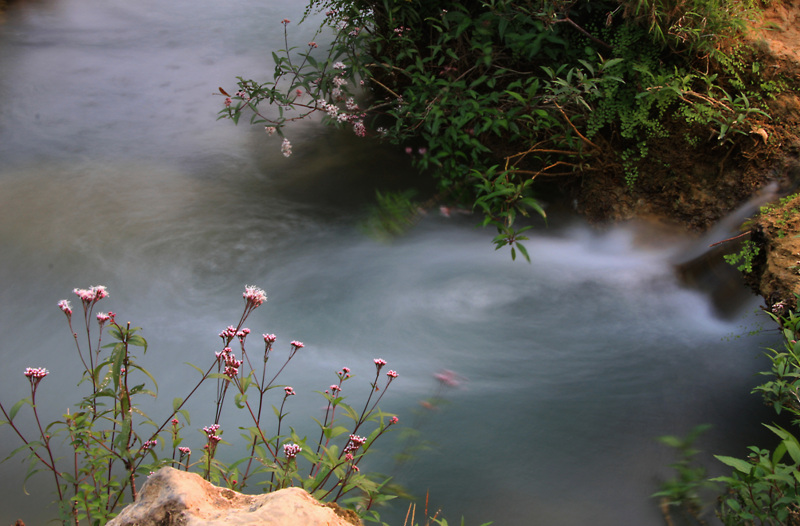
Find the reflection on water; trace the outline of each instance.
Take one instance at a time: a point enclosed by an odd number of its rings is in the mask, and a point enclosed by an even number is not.
[[[0,396],[8,404],[23,396],[26,366],[43,366],[53,371],[40,390],[41,399],[55,400],[73,388],[79,372],[63,317],[54,304],[75,287],[106,284],[112,294],[103,307],[142,327],[151,347],[143,361],[158,377],[163,401],[181,395],[196,373],[182,362],[206,364],[216,349],[218,332],[238,317],[245,282],[265,287],[270,299],[252,317],[249,328],[307,344],[285,381],[298,391],[292,416],[314,414],[321,401],[312,392],[332,383],[334,371],[348,365],[365,387],[373,358],[384,357],[401,375],[383,405],[411,426],[416,420],[430,448],[399,467],[391,459],[404,445],[387,439],[371,462],[374,469],[398,474],[396,480],[420,496],[429,489],[432,503],[453,520],[464,514],[469,523],[576,525],[662,524],[650,497],[672,458],[652,437],[683,433],[703,421],[716,424],[701,446],[716,454],[740,454],[761,408],[747,393],[757,381],[759,348],[774,343],[774,334],[729,339],[758,324],[756,319],[719,320],[705,296],[678,286],[669,263],[681,244],[665,237],[645,248],[636,244],[639,233],[633,226],[597,233],[568,217],[556,217],[527,244],[533,264],[519,263],[491,249],[490,233],[474,228],[474,218],[428,216],[407,236],[385,245],[359,235],[358,224],[375,188],[402,188],[415,183],[404,154],[306,124],[291,130],[295,154],[288,160],[261,130],[213,121],[220,101],[211,94],[238,74],[271,70],[262,51],[282,45],[281,18],[299,20],[300,4],[286,14],[284,3],[175,1],[170,3],[66,0],[16,6],[0,34],[0,95],[15,103],[0,105],[0,328],[3,362]],[[0,523],[43,523],[41,495],[25,496],[18,485],[25,467],[14,460],[3,465]],[[437,410],[419,404],[437,388],[432,374],[442,369],[454,370],[463,381]],[[199,400],[193,426],[205,426],[210,395]],[[2,457],[17,444],[6,426],[0,429]],[[37,476],[30,486],[48,488],[49,480]],[[66,407],[45,407],[54,418]],[[354,403],[362,393],[353,381]],[[742,312],[755,310],[754,300]]]

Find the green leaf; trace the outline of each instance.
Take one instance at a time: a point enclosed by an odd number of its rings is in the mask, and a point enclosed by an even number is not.
[[[753,467],[750,463],[744,460],[728,456],[714,455],[719,461],[733,468],[742,473],[746,474],[750,474]]]
[[[188,365],[198,371],[201,375],[205,375],[205,371],[200,368],[197,366],[188,362],[184,362],[185,365]]]
[[[782,440],[782,444],[786,449],[795,464],[800,464],[800,444],[798,444],[798,440],[789,432],[784,429],[777,426],[772,426],[764,424],[765,426],[779,436]]]
[[[531,261],[527,250],[521,243],[516,243],[516,247],[525,258],[528,263],[532,262]]]
[[[9,416],[9,422],[13,421],[14,418],[22,406],[27,404],[32,406],[32,401],[28,398],[20,400],[14,404],[9,411],[8,418]]]
[[[129,337],[128,342],[129,345],[133,345],[139,347],[143,347],[146,353],[147,343],[145,339],[141,336],[137,335],[133,335]]]

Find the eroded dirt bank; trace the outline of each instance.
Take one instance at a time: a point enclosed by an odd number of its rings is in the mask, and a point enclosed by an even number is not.
[[[742,225],[747,235],[725,243],[732,253],[740,251],[743,242],[749,239],[756,243],[759,252],[752,259],[752,270],[744,278],[754,291],[763,297],[768,308],[785,309],[796,307],[795,294],[800,294],[800,198],[791,196],[800,188],[800,33],[800,1],[774,2],[747,36],[754,44],[754,54],[744,59],[759,64],[764,85],[781,83],[786,87],[768,103],[770,117],[748,118],[749,128],[720,142],[716,136],[690,144],[681,138],[686,129],[676,122],[667,139],[651,141],[650,154],[633,189],[625,185],[621,166],[609,166],[583,179],[570,189],[579,209],[593,222],[623,221],[635,217],[676,224],[695,232],[704,232],[758,192],[773,184],[776,200],[761,213]]]

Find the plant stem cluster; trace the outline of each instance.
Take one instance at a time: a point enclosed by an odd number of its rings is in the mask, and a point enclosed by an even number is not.
[[[305,344],[291,340],[288,354],[276,369],[269,367],[276,335],[263,334],[264,349],[252,356],[246,346],[250,330],[243,326],[252,312],[266,301],[266,294],[259,287],[247,286],[243,295],[245,306],[237,324],[229,326],[219,334],[222,346],[206,369],[193,366],[201,376],[184,398],[176,398],[164,419],[155,420],[143,412],[136,402],[141,395],[157,396],[156,378],[138,364],[131,350],[136,346],[147,352],[147,342],[130,323],[119,325],[113,312],[93,314],[96,303],[109,295],[104,286],[74,290],[81,302],[86,340],[85,347],[72,325],[73,306],[66,299],[57,303],[65,315],[84,371],[79,384],[90,384],[90,392],[59,420],[45,425],[39,415],[37,397],[43,381],[50,373],[45,368],[27,368],[23,374],[29,380],[30,396],[7,408],[0,402],[0,410],[4,418],[0,425],[8,425],[23,443],[13,454],[27,452],[31,462],[28,478],[43,468],[53,476],[62,524],[102,524],[117,514],[127,495],[135,501],[141,480],[164,465],[200,472],[205,479],[239,490],[254,484],[269,492],[298,484],[317,498],[348,503],[362,514],[375,513],[371,506],[392,497],[378,476],[362,473],[359,465],[375,441],[399,421],[396,416],[381,412],[378,405],[390,384],[399,376],[394,370],[382,375],[385,360],[375,359],[375,372],[364,407],[358,410],[345,403],[342,385],[352,378],[347,366],[336,373],[337,383],[323,393],[327,406],[316,448],[290,428],[286,431],[287,401],[296,394],[293,387],[275,384],[277,379]],[[202,454],[194,460],[182,432],[191,422],[186,403],[207,383],[215,383],[213,423],[202,428]],[[228,464],[217,459],[220,445],[232,445],[223,438],[222,416],[231,406],[224,401],[232,392],[235,406],[246,413],[251,425],[241,428],[245,456]],[[32,435],[23,431],[14,420],[23,406],[30,406],[36,425]],[[58,436],[70,452],[68,462],[57,461],[52,440]],[[280,393],[278,404],[273,403],[274,420],[263,415],[273,393]],[[104,345],[102,339],[104,330],[114,341]],[[236,347],[242,358],[237,358],[232,346]],[[96,322],[96,340],[91,336]],[[266,428],[275,424],[274,434]],[[301,475],[301,469],[308,471],[308,476]]]
[[[565,1],[473,0],[466,2],[415,0],[384,2],[373,0],[311,0],[305,15],[324,12],[324,22],[308,46],[289,46],[289,20],[282,20],[285,47],[273,53],[274,79],[264,82],[239,77],[237,95],[227,96],[219,116],[238,122],[242,114],[282,136],[293,121],[317,115],[331,125],[352,129],[356,135],[394,144],[409,152],[415,166],[433,177],[439,186],[435,200],[482,213],[482,225],[496,227],[495,248],[510,246],[512,258],[518,253],[530,260],[522,243],[530,214],[545,216],[535,192],[545,180],[573,181],[609,171],[633,189],[649,163],[670,161],[652,158],[653,145],[670,137],[716,148],[749,134],[754,122],[765,120],[763,74],[734,41],[757,11],[755,2],[636,0]],[[391,216],[398,225],[407,225],[418,206],[393,206]],[[325,46],[316,44],[323,30],[330,32]]]

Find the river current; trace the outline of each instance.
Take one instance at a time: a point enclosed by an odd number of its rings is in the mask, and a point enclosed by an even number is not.
[[[253,333],[274,332],[284,353],[292,339],[307,345],[282,379],[299,393],[291,410],[294,426],[311,434],[322,399],[314,392],[336,382],[334,372],[345,365],[356,374],[346,393],[356,405],[368,391],[374,358],[385,358],[400,375],[380,404],[407,426],[415,426],[428,447],[400,466],[392,458],[407,446],[396,432],[379,443],[368,467],[390,474],[413,494],[429,499],[449,520],[506,525],[659,525],[664,522],[651,495],[669,472],[672,453],[655,440],[662,434],[684,434],[702,422],[715,426],[698,443],[712,472],[723,472],[710,454],[740,455],[757,439],[758,422],[771,416],[749,392],[766,363],[762,348],[779,344],[775,332],[747,333],[766,324],[753,297],[737,308],[735,316],[721,317],[706,294],[680,285],[672,264],[691,241],[629,224],[597,232],[569,214],[555,214],[526,244],[533,263],[511,262],[508,253],[493,251],[490,231],[476,228],[477,217],[428,214],[406,235],[386,244],[365,236],[359,226],[376,190],[403,189],[419,183],[404,152],[306,122],[287,130],[295,154],[284,159],[278,139],[257,128],[215,120],[222,103],[217,86],[233,89],[236,75],[268,78],[272,70],[270,51],[283,46],[282,18],[290,18],[291,38],[304,45],[314,33],[313,22],[297,27],[303,5],[273,1],[48,0],[14,3],[0,29],[0,331],[0,398],[7,407],[26,394],[25,366],[49,368],[38,395],[44,413],[54,418],[66,410],[81,370],[58,300],[70,297],[72,288],[106,284],[112,294],[100,306],[141,327],[150,345],[143,362],[160,382],[160,398],[166,408],[197,376],[184,362],[207,365],[217,348],[219,331],[239,318],[245,283],[265,288],[270,299],[248,321]],[[0,523],[40,524],[53,516],[51,479],[40,473],[21,488],[26,466],[17,457],[0,465]],[[195,411],[191,428],[202,428],[214,416],[209,392]],[[7,426],[0,428],[0,457],[20,444]],[[441,393],[435,374],[449,369],[460,384]],[[386,514],[400,525],[403,507]],[[440,393],[447,403],[429,404]]]

